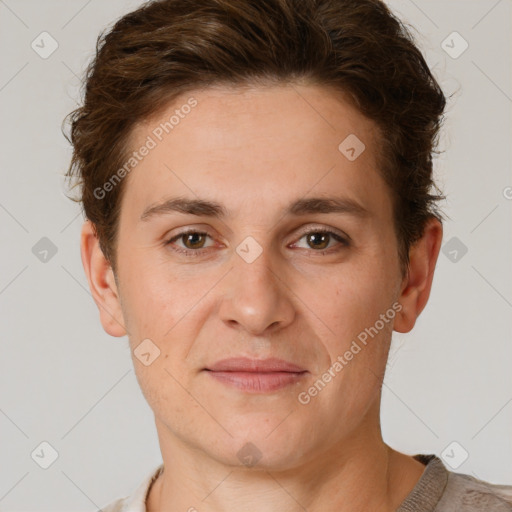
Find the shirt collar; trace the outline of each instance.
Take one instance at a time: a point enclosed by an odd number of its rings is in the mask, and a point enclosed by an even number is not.
[[[433,512],[435,509],[444,491],[448,481],[448,471],[439,458],[433,454],[423,455],[425,454],[418,454],[413,457],[420,462],[426,465],[425,470],[413,489],[401,504],[396,512]]]
[[[145,478],[131,495],[126,498],[120,511],[121,512],[146,512],[146,501],[149,490],[151,486],[161,473],[164,466],[162,462],[159,466],[152,470],[150,474]]]

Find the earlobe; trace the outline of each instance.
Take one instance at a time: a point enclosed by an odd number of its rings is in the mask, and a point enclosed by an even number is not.
[[[434,272],[441,245],[443,231],[441,222],[435,218],[431,218],[427,223],[422,237],[410,248],[408,273],[403,280],[399,302],[403,307],[395,319],[394,329],[398,332],[406,333],[412,330],[418,317],[426,305],[429,297],[432,285]]]
[[[112,336],[118,337],[126,335],[127,333],[124,323],[119,295],[111,266],[105,257],[99,245],[99,241],[96,235],[93,224],[87,219],[82,226],[81,237],[81,257],[91,293],[100,313],[100,320],[105,331]]]

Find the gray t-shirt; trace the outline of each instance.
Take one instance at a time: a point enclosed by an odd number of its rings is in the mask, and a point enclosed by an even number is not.
[[[512,486],[491,484],[468,475],[448,471],[440,459],[432,454],[428,455],[418,454],[413,457],[427,466],[420,479],[396,512],[512,512]]]
[[[491,484],[468,475],[448,471],[440,459],[432,454],[428,455],[418,454],[413,457],[426,466],[421,478],[400,506],[395,512],[512,512],[512,486]],[[150,473],[130,496],[119,499],[102,508],[100,512],[146,512],[145,504],[147,495],[152,483],[156,480],[163,468],[162,463]]]

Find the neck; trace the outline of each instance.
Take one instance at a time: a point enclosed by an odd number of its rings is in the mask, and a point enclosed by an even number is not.
[[[164,471],[150,489],[146,505],[147,512],[161,512],[167,510],[185,510],[207,512],[221,512],[244,509],[269,511],[316,512],[335,509],[340,512],[352,512],[370,510],[378,512],[391,512],[396,510],[420,478],[425,466],[414,459],[393,450],[382,441],[379,428],[370,431],[362,427],[351,437],[308,460],[299,466],[283,470],[247,468],[222,464],[198,449],[187,445],[170,433],[166,426],[156,421],[164,462]]]

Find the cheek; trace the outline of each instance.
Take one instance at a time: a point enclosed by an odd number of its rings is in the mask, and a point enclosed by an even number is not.
[[[186,382],[185,375],[181,375],[178,368],[170,368],[169,361],[161,356],[148,367],[142,366],[138,361],[134,361],[137,381],[146,400],[157,418],[161,420],[176,433],[181,433],[185,437],[197,429],[197,418],[201,418],[201,423],[208,424],[209,417],[187,391],[190,385],[179,385]]]
[[[381,314],[385,313],[391,307],[395,297],[394,292],[397,285],[378,268],[376,272],[368,265],[364,270],[350,269],[342,269],[328,278],[317,281],[315,288],[311,288],[311,283],[305,282],[299,296],[308,297],[306,304],[329,327],[331,338],[333,334],[338,340],[348,340],[362,330],[374,324]]]
[[[138,336],[163,338],[168,331],[191,311],[205,293],[205,282],[189,276],[185,278],[181,277],[171,268],[159,263],[150,264],[131,258],[125,262],[123,279],[122,300],[123,314],[129,326],[130,333]]]

